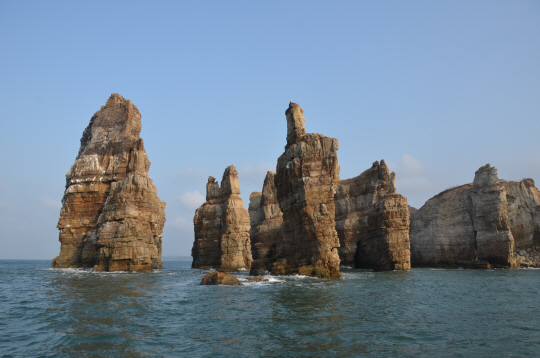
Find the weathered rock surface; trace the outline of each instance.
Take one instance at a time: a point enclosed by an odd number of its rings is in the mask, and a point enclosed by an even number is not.
[[[509,182],[498,179],[497,170],[489,165],[481,167],[476,173],[473,184],[468,184],[449,189],[428,200],[425,205],[412,215],[410,236],[411,242],[411,259],[413,266],[459,266],[466,267],[483,266],[478,262],[487,262],[492,267],[517,267],[522,261],[518,251],[528,250],[540,245],[540,193],[531,178],[518,182]],[[528,265],[535,265],[529,261]]]
[[[221,285],[240,286],[244,285],[236,278],[229,273],[224,272],[212,271],[203,277],[202,281],[201,281],[200,285]]]
[[[277,192],[274,181],[275,177],[274,173],[269,171],[265,178],[262,193],[258,192],[252,193],[250,197],[249,213],[251,222],[251,229],[250,234],[253,260],[264,259],[270,259],[277,255],[276,248],[277,242],[281,239],[282,233],[283,216],[277,200]]]
[[[233,270],[243,268],[250,269],[252,260],[250,237],[250,219],[248,211],[244,207],[244,201],[238,196],[240,189],[236,168],[232,165],[225,169],[220,189],[214,177],[210,177],[207,186],[207,201],[196,211],[194,219],[195,239],[192,251],[193,260],[191,268],[205,268],[209,267],[229,269]]]
[[[286,112],[287,126],[287,144],[284,152],[278,160],[275,181],[277,199],[283,215],[283,228],[282,237],[276,244],[276,255],[270,259],[259,259],[254,267],[258,271],[264,268],[275,274],[299,274],[327,278],[341,278],[338,253],[339,241],[335,228],[335,218],[334,195],[339,177],[339,168],[337,156],[338,140],[318,134],[306,134],[304,127],[305,121],[303,111],[299,105],[291,102]]]
[[[340,242],[338,250],[342,265],[354,266],[358,268],[367,268],[381,271],[388,270],[410,270],[409,211],[406,198],[395,193],[395,173],[390,173],[383,159],[380,164],[376,161],[372,167],[355,178],[339,181],[335,196],[336,228]]]
[[[52,260],[52,268],[92,267],[96,271],[146,271],[162,267],[161,257],[162,233],[165,220],[165,203],[159,200],[156,189],[148,175],[150,164],[146,154],[142,140],[139,136],[141,129],[141,115],[135,106],[128,100],[117,94],[113,94],[106,103],[92,118],[81,139],[81,145],[77,158],[66,176],[66,189],[62,201],[63,205],[58,224],[61,246],[60,255]]]

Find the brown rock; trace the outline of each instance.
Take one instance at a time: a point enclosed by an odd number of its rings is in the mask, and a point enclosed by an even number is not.
[[[277,241],[281,239],[282,232],[283,216],[277,200],[277,193],[274,180],[275,174],[269,171],[265,178],[262,193],[256,192],[252,193],[250,197],[249,213],[251,222],[251,229],[250,234],[253,260],[266,259],[270,259],[276,255],[276,249]]]
[[[250,220],[248,212],[244,207],[244,202],[239,196],[240,188],[236,169],[232,164],[224,172],[221,190],[214,177],[210,177],[207,186],[207,201],[196,211],[194,219],[195,239],[192,251],[193,260],[191,268],[206,268],[211,267],[232,270],[243,268],[249,269],[252,261],[249,231],[250,227]]]
[[[159,200],[156,189],[148,175],[150,164],[146,154],[142,140],[139,136],[141,128],[141,115],[135,106],[129,101],[117,94],[113,94],[102,108],[94,114],[81,139],[81,145],[77,158],[66,176],[66,189],[62,200],[63,204],[58,224],[61,246],[60,255],[52,260],[52,268],[91,267],[100,271],[146,271],[162,267],[161,254],[162,232],[165,220],[165,203]]]
[[[339,176],[339,167],[337,158],[338,140],[317,134],[305,134],[303,110],[296,104],[291,102],[286,112],[287,124],[287,144],[284,152],[278,160],[275,181],[278,202],[283,214],[283,235],[276,245],[276,256],[271,259],[272,267],[265,264],[274,274],[292,274],[296,273],[324,278],[341,278],[338,253],[339,241],[335,228],[334,194]]]
[[[518,267],[521,263],[530,265],[529,261],[520,259],[517,251],[534,248],[540,237],[540,220],[539,214],[540,193],[531,178],[518,182],[509,182],[498,179],[496,169],[488,164],[475,173],[474,183],[446,190],[430,200],[412,216],[410,236],[411,242],[411,258],[413,266],[483,266],[475,261],[490,263],[490,267]]]
[[[240,286],[244,285],[236,278],[229,273],[213,271],[203,277],[202,281],[201,281],[200,285],[223,285]]]
[[[340,242],[339,252],[342,265],[353,265],[358,268],[368,268],[378,270],[410,270],[409,211],[406,198],[395,193],[395,174],[389,171],[383,159],[380,164],[376,161],[371,168],[354,178],[340,181],[335,195],[336,227]]]

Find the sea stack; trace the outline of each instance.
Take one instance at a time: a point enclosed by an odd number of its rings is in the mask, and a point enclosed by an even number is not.
[[[535,187],[533,179],[525,179],[520,182],[505,181],[498,178],[497,169],[487,164],[476,171],[473,183],[464,185],[446,190],[427,201],[411,218],[410,238],[411,242],[411,259],[413,266],[421,266],[438,267],[443,266],[456,267],[487,268],[491,267],[512,268],[520,266],[540,266],[540,191]]]
[[[355,178],[339,181],[335,195],[336,215],[336,228],[340,242],[339,254],[342,265],[353,266],[357,268],[373,269],[377,271],[404,270],[410,270],[409,211],[406,198],[401,195],[395,193],[395,173],[390,173],[386,163],[382,160],[373,163],[372,167]]]
[[[81,147],[74,163],[66,176],[66,189],[62,200],[63,204],[57,226],[60,230],[59,240],[61,244],[60,255],[52,260],[52,268],[92,268],[96,271],[148,271],[162,267],[161,256],[162,232],[165,221],[165,203],[158,198],[156,189],[148,175],[150,164],[144,148],[143,141],[139,136],[141,129],[141,116],[136,106],[118,94],[112,94],[106,103],[91,119],[81,138]]]
[[[282,235],[283,216],[277,198],[277,191],[275,185],[275,173],[268,171],[265,178],[262,192],[255,192],[251,194],[250,199],[249,212],[251,223],[250,236],[251,240],[253,260],[266,259],[270,259],[276,255],[276,246]]]
[[[338,140],[318,134],[306,134],[304,114],[299,105],[291,102],[285,113],[287,122],[287,144],[284,152],[278,159],[275,181],[277,200],[283,215],[283,228],[281,240],[276,243],[276,255],[271,260],[271,267],[267,262],[263,265],[274,274],[299,274],[325,278],[342,278],[339,269],[340,262],[338,253],[339,241],[335,227],[335,213],[334,196],[339,178],[339,168],[337,154]]]
[[[195,239],[192,250],[193,261],[192,268],[218,268],[226,270],[250,269],[252,260],[250,237],[250,219],[248,211],[244,207],[244,201],[239,197],[240,191],[237,169],[232,165],[225,169],[220,188],[214,177],[208,177],[206,202],[197,209],[194,217]]]

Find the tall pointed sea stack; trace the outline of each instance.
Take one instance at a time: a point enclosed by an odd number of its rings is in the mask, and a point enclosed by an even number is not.
[[[329,138],[319,134],[306,134],[304,127],[305,120],[303,111],[299,105],[291,102],[286,112],[287,126],[287,144],[284,152],[278,160],[275,181],[278,202],[283,214],[283,238],[277,242],[276,255],[271,271],[276,274],[290,274],[297,273],[325,278],[341,278],[339,267],[340,262],[337,249],[339,241],[335,226],[335,214],[334,195],[339,177],[339,168],[337,155],[338,145],[337,139]]]
[[[192,250],[193,261],[192,268],[218,268],[232,270],[251,267],[252,258],[249,232],[250,228],[250,220],[248,212],[244,207],[244,202],[238,195],[240,191],[237,169],[232,165],[225,169],[220,189],[214,177],[210,177],[207,186],[207,201],[200,207],[196,211],[194,219],[195,239]]]
[[[380,164],[376,161],[371,168],[354,178],[345,180],[340,180],[335,197],[336,209],[336,225],[341,247],[338,249],[342,265],[353,265],[358,268],[368,268],[380,271],[395,270],[410,270],[409,213],[406,197],[395,193],[395,173],[390,173],[383,159]]]
[[[106,103],[92,118],[81,139],[81,145],[77,158],[66,176],[66,189],[62,201],[63,205],[58,224],[61,246],[60,255],[52,260],[52,268],[68,268],[87,267],[99,271],[147,271],[162,267],[161,256],[162,232],[165,221],[165,203],[159,200],[156,189],[148,175],[150,164],[144,148],[143,141],[139,136],[141,129],[141,116],[137,108],[128,100],[117,94],[113,94]]]

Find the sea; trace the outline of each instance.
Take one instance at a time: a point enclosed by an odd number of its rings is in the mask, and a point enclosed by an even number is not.
[[[164,268],[150,273],[100,273],[76,269],[49,269],[50,261],[0,260],[0,357],[325,357],[540,357],[540,270],[530,269],[503,270],[413,269],[409,272],[375,272],[342,267],[343,280],[326,280],[300,276],[268,277],[269,281],[238,286],[199,286],[205,270],[191,269],[188,261],[164,261]],[[233,274],[243,282],[248,275],[246,271]]]

